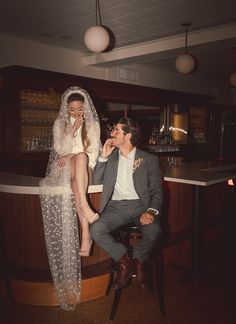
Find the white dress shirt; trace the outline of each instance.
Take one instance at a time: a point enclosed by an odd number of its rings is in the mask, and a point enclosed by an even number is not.
[[[119,150],[119,160],[118,164],[117,177],[115,186],[114,191],[112,196],[112,200],[126,200],[139,199],[139,197],[136,192],[134,187],[133,180],[133,167],[136,150],[136,148],[135,148],[128,154],[127,158],[123,156]]]

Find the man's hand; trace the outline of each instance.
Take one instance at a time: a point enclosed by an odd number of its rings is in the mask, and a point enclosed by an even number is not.
[[[143,225],[145,225],[153,223],[154,219],[155,216],[148,212],[146,212],[142,214],[140,218],[140,223]]]
[[[112,142],[113,142],[112,138],[109,138],[109,140],[108,138],[104,144],[102,151],[102,157],[105,158],[106,158],[111,154],[115,147],[113,145],[112,147]]]

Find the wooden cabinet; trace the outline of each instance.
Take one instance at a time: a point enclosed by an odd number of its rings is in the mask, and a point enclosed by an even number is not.
[[[169,128],[173,141],[176,144],[187,144],[188,142],[188,112],[186,111],[175,111],[175,109],[171,109],[173,110],[170,110],[170,116],[169,121],[170,119]]]
[[[52,129],[53,123],[56,118],[58,114],[58,110],[60,106],[60,94],[57,94],[51,89],[48,91],[31,90],[25,89],[20,91],[20,97],[19,101],[20,109],[20,122],[21,128],[20,135],[21,133],[20,148],[20,152],[42,152],[51,150],[52,140]]]
[[[220,152],[219,148],[220,142],[219,113],[219,112],[213,104],[209,104],[207,105],[190,105],[188,112],[188,144],[186,148],[184,148],[185,152],[186,161],[193,161],[214,160],[220,157]]]
[[[208,119],[208,115],[207,108],[203,107],[190,107],[189,112],[189,133],[194,144],[206,144],[207,142],[207,137]]]

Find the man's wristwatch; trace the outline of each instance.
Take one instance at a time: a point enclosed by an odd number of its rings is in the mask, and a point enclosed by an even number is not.
[[[158,215],[159,213],[159,211],[153,208],[149,208],[148,207],[147,212],[154,216]]]
[[[103,157],[101,154],[99,157],[98,155],[98,161],[101,162],[105,162],[109,159],[107,157]]]

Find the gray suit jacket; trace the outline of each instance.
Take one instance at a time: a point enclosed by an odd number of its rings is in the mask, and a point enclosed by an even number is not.
[[[161,212],[162,198],[162,184],[160,168],[158,159],[156,155],[144,151],[137,148],[136,150],[135,161],[142,158],[142,161],[133,173],[133,177],[134,185],[136,192],[146,208],[153,208]],[[110,155],[107,162],[97,162],[93,172],[93,184],[103,184],[103,189],[100,208],[100,213],[103,211],[111,197],[115,186],[117,174],[119,157],[119,149],[115,148]]]

